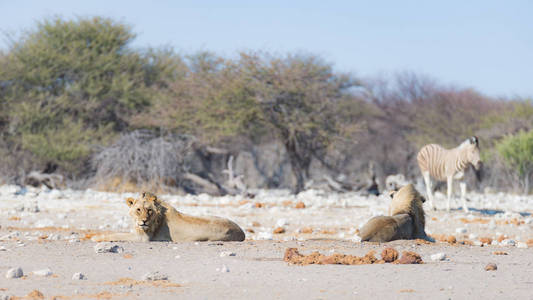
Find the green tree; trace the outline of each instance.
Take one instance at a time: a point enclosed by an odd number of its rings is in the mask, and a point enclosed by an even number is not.
[[[508,165],[515,170],[522,179],[523,177],[524,188],[524,192],[526,195],[530,191],[529,182],[530,178],[533,173],[533,130],[529,131],[521,131],[514,135],[508,135],[496,144],[498,151]]]
[[[55,18],[38,22],[35,29],[24,33],[20,39],[13,41],[1,59],[0,78],[0,103],[8,118],[0,116],[0,125],[7,129],[9,142],[30,152],[41,162],[53,162],[72,170],[82,165],[92,145],[101,143],[115,133],[130,128],[131,117],[151,104],[158,93],[158,88],[164,86],[164,78],[173,76],[174,66],[167,51],[143,51],[132,49],[130,44],[136,36],[129,26],[106,18],[95,17],[70,20]]]

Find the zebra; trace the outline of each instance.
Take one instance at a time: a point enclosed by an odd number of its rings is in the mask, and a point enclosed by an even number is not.
[[[417,160],[419,167],[424,179],[431,209],[435,209],[433,202],[432,186],[431,177],[439,181],[447,181],[447,211],[450,212],[450,204],[452,193],[453,180],[455,179],[460,181],[461,196],[464,212],[470,211],[466,205],[466,184],[463,179],[465,171],[469,164],[473,166],[479,179],[482,163],[480,158],[479,145],[479,141],[477,137],[473,136],[466,140],[457,147],[452,149],[446,149],[439,145],[435,144],[429,144],[422,147],[418,153]]]

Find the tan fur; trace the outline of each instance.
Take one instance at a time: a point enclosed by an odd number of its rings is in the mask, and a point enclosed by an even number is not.
[[[360,230],[360,236],[362,241],[384,242],[400,239],[414,239],[419,238],[424,239],[428,239],[424,229],[425,227],[425,218],[423,208],[423,203],[425,200],[410,183],[396,192],[391,193],[392,198],[389,212],[391,216],[381,216],[370,219]]]
[[[158,199],[156,195],[148,192],[143,192],[139,199],[127,198],[126,203],[130,208],[129,213],[134,221],[134,233],[119,233],[99,235],[92,238],[93,241],[171,241],[175,242],[182,241],[243,241],[245,238],[245,234],[239,226],[230,220],[223,218],[210,216],[208,217],[196,217],[183,214],[179,212],[170,205]]]

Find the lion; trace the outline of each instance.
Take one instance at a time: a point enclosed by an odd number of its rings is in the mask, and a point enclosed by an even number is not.
[[[235,223],[227,219],[213,216],[203,217],[190,216],[179,212],[166,202],[162,201],[155,195],[149,192],[143,192],[139,199],[127,198],[125,203],[130,207],[129,212],[134,221],[134,232],[128,233],[123,233],[103,234],[92,237],[92,241],[144,241],[170,241],[174,242],[183,241],[243,241],[245,238],[245,234],[241,228]]]
[[[399,189],[397,192],[391,192],[390,216],[380,216],[370,219],[360,230],[359,235],[362,241],[379,242],[387,242],[400,239],[423,239],[430,240],[425,231],[425,219],[423,205],[425,198],[421,196],[411,183]]]

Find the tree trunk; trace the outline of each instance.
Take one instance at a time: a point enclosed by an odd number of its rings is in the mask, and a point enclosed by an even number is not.
[[[531,174],[531,172],[526,172],[524,180],[524,194],[527,195],[529,194],[529,189],[530,191],[529,185],[529,181]]]

